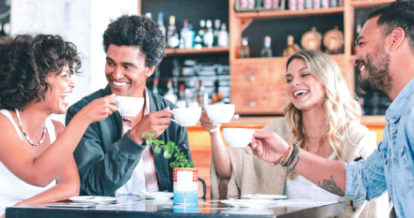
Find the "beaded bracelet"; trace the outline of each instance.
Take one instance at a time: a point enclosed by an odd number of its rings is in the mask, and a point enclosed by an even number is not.
[[[288,170],[289,172],[293,170],[294,170],[295,167],[298,161],[299,157],[300,150],[298,147],[297,152],[295,156],[294,161],[288,166]]]
[[[297,145],[295,144],[293,144],[291,151],[288,156],[287,160],[285,160],[282,164],[283,167],[286,167],[290,165],[290,164],[293,160],[297,151]]]
[[[282,164],[284,164],[286,160],[292,149],[292,145],[290,143],[288,148],[284,153],[280,161],[278,161]]]

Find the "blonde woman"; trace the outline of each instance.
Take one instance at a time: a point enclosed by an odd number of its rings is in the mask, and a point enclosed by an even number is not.
[[[285,107],[285,116],[270,123],[264,128],[280,134],[285,140],[321,157],[346,161],[352,161],[366,158],[376,147],[376,140],[375,133],[371,132],[364,126],[360,124],[361,109],[358,103],[349,92],[341,72],[337,64],[329,55],[316,51],[298,51],[287,60],[286,90],[291,102]],[[217,129],[219,126],[212,124],[204,112],[201,121],[202,126],[211,133],[212,141],[212,152],[213,160],[211,174],[212,198],[225,197],[240,197],[241,195],[254,193],[285,194],[288,198],[309,199],[320,201],[338,201],[342,198],[324,190],[293,171],[289,172],[285,168],[265,162],[254,155],[250,148],[240,149],[226,148]],[[349,202],[345,217],[388,217],[388,195],[384,195],[375,201],[359,205]]]

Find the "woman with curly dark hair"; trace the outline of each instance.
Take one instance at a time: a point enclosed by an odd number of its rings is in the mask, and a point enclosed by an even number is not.
[[[19,35],[0,45],[0,109],[0,177],[0,216],[4,211],[5,207],[15,205],[29,204],[66,199],[71,196],[79,194],[80,183],[77,168],[72,154],[89,124],[104,119],[116,110],[116,101],[113,95],[108,96],[97,99],[80,111],[65,129],[61,123],[47,118],[51,114],[65,114],[68,106],[67,98],[75,85],[69,76],[77,72],[80,67],[80,59],[74,44],[64,41],[60,36],[50,35]]]

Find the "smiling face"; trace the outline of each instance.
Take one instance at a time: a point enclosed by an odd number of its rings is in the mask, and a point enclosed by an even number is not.
[[[293,105],[298,109],[303,111],[306,110],[310,110],[321,106],[324,98],[325,89],[323,85],[310,71],[305,61],[299,58],[294,58],[290,63],[287,69],[286,77],[287,89],[287,93]]]
[[[379,91],[387,93],[392,89],[392,80],[389,71],[390,57],[384,48],[384,43],[385,39],[381,30],[377,24],[378,17],[375,17],[368,20],[364,25],[356,41],[358,53],[355,56],[355,64],[360,71],[360,84],[361,88],[367,91]]]
[[[62,114],[66,113],[69,103],[67,98],[70,93],[72,93],[72,89],[74,88],[74,83],[70,77],[70,70],[68,65],[64,65],[61,72],[57,73],[52,72],[47,75],[46,80],[47,83],[50,84],[47,91],[45,101],[48,106],[53,113]]]
[[[106,64],[105,71],[106,77],[112,92],[117,95],[123,96],[140,97],[144,97],[144,91],[146,83],[147,78],[152,75],[155,68],[153,65],[149,67],[145,66],[145,55],[142,53],[140,48],[132,46],[119,46],[110,44],[107,50],[106,55]]]

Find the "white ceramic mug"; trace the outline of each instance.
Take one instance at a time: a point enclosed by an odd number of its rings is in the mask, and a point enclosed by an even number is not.
[[[127,96],[116,96],[117,104],[118,109],[122,116],[135,116],[142,110],[144,103],[144,98],[131,97]]]

